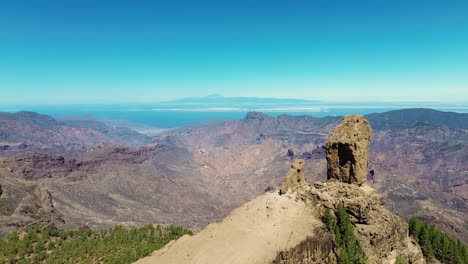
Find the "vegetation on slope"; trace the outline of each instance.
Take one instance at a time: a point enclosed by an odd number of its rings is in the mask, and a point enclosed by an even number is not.
[[[131,263],[143,257],[148,255],[153,251],[162,247],[169,242],[183,235],[187,234],[192,235],[191,231],[180,227],[172,226],[159,226],[148,225],[143,227],[127,229],[121,226],[117,226],[113,228],[105,230],[80,230],[76,231],[68,230],[62,230],[54,228],[47,228],[39,229],[35,227],[31,227],[19,233],[16,231],[10,233],[6,239],[0,238],[0,263],[117,263]]]
[[[343,203],[340,203],[337,210],[334,215],[327,209],[324,216],[323,220],[327,227],[329,231],[335,234],[335,242],[338,249],[338,263],[343,264],[357,264],[366,263],[366,257],[364,252],[359,242],[354,234],[354,228],[351,222],[350,218],[343,205]]]
[[[452,264],[463,264],[468,263],[468,248],[459,241],[452,238],[436,227],[423,222],[413,217],[409,222],[409,234],[419,243],[424,255],[428,258],[434,257],[443,263]]]

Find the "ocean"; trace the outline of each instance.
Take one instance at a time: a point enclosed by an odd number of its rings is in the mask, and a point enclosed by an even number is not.
[[[80,105],[58,106],[34,106],[0,107],[0,112],[32,111],[56,117],[79,116],[91,115],[99,119],[103,118],[117,120],[124,120],[149,126],[159,128],[174,128],[210,120],[232,120],[244,118],[247,112],[252,111],[258,111],[273,116],[277,116],[282,114],[297,115],[306,115],[315,117],[334,116],[339,116],[351,114],[363,114],[376,113],[406,108],[425,107],[445,111],[468,113],[468,107],[464,105],[431,105],[386,104],[326,104],[322,103],[309,106],[291,106],[293,105],[279,106],[263,105],[234,107],[230,106],[202,107],[199,105],[140,105],[136,104],[128,105]]]

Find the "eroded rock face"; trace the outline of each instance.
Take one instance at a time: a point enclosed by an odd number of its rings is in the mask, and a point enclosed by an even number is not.
[[[306,183],[305,181],[304,170],[305,165],[304,160],[300,159],[298,159],[294,161],[294,162],[291,166],[285,178],[286,178],[284,183],[283,184],[280,188],[280,194],[282,194],[286,193],[289,189],[293,189]]]
[[[385,206],[383,198],[367,182],[360,186],[335,181],[335,182],[316,183],[306,192],[306,196],[315,201],[316,205],[321,208],[322,218],[326,208],[330,209],[332,212],[336,212],[340,203],[343,203],[344,208],[350,216],[351,221],[354,225],[356,237],[359,241],[368,259],[368,263],[395,263],[397,256],[403,256],[408,263],[416,263],[420,264],[425,263],[420,249],[408,235],[408,225],[404,220],[390,212]],[[305,262],[283,262],[286,263],[328,263],[317,261],[307,261]]]
[[[326,144],[327,174],[327,178],[347,183],[357,184],[359,185],[366,181],[367,170],[368,168],[369,146],[372,134],[372,130],[367,120],[363,117],[359,115],[344,116],[342,121],[332,132],[327,139]]]
[[[6,161],[11,169],[13,175],[26,180],[39,180],[45,178],[61,178],[66,177],[74,172],[81,173],[94,173],[102,166],[116,164],[140,164],[154,157],[159,152],[168,150],[168,147],[164,145],[156,145],[137,148],[119,147],[113,147],[94,152],[92,158],[79,160],[73,159],[66,159],[62,156],[33,152],[21,153],[13,157],[9,157]]]

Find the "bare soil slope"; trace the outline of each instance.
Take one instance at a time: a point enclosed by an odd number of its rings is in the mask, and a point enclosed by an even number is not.
[[[185,236],[167,246],[162,250],[154,252],[152,256],[142,259],[136,263],[142,264],[147,263],[172,263],[176,264],[191,263],[267,263],[274,260],[278,251],[289,247],[293,247],[309,236],[313,235],[314,229],[323,225],[318,219],[310,205],[293,195],[280,195],[276,192],[262,195],[236,209],[221,222],[211,224],[194,236]]]
[[[183,237],[169,244],[164,248],[137,262],[137,264],[164,263],[173,264],[232,263],[311,263],[336,263],[336,249],[333,245],[332,236],[325,228],[321,220],[326,208],[334,211],[342,202],[355,228],[355,233],[365,253],[369,263],[394,263],[397,256],[402,256],[412,263],[424,263],[420,249],[408,236],[408,224],[386,208],[380,195],[368,184],[360,186],[332,181],[324,183],[317,182],[313,186],[301,184],[289,190],[286,194],[280,195],[277,191],[264,194],[234,210],[221,222],[208,225],[196,235]],[[284,253],[293,249],[297,254]],[[304,242],[315,242],[308,245],[304,246]]]

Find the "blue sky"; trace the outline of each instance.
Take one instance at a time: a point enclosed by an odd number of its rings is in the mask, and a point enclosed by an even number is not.
[[[39,104],[150,102],[218,93],[227,96],[247,96],[301,98],[331,101],[418,101],[468,102],[468,1],[392,1],[322,0],[245,1],[239,0],[193,1],[85,1],[36,1],[6,0],[0,2],[0,105]]]

